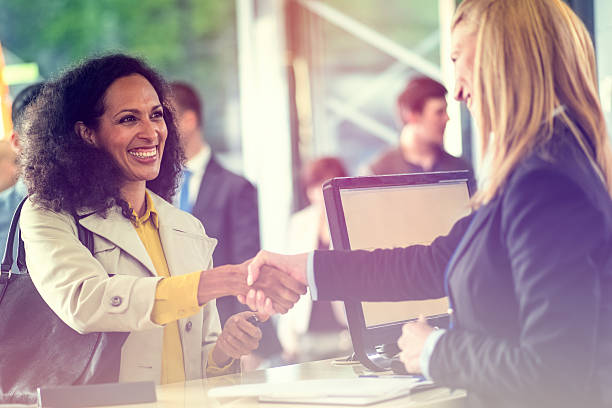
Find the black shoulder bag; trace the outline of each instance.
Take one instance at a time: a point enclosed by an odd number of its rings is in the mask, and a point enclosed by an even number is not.
[[[12,219],[0,275],[0,403],[36,404],[37,387],[59,386],[116,382],[118,379],[122,346],[129,333],[111,332],[80,334],[68,326],[58,317],[41,297],[30,278],[25,262],[25,252],[20,233],[17,265],[21,274],[10,273],[13,262],[13,244],[21,211],[25,198],[17,208]],[[93,253],[93,233],[80,225],[76,213],[74,216],[80,241]]]

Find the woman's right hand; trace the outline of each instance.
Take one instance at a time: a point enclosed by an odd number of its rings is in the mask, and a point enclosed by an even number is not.
[[[280,271],[300,284],[303,289],[299,294],[304,294],[307,284],[306,272],[308,253],[296,255],[282,255],[261,250],[253,259],[248,266],[248,277],[247,282],[252,288],[247,295],[238,297],[239,301],[247,305],[253,310],[257,310],[269,314],[280,313],[284,313],[288,310],[286,303],[278,302],[278,297],[274,298],[268,291],[261,287],[262,283],[259,282],[267,273],[272,274],[274,270]],[[294,300],[291,298],[287,297],[283,297],[284,300]],[[291,304],[292,307],[299,297]]]
[[[280,270],[269,267],[265,267],[258,271],[258,281],[252,286],[247,285],[247,267],[251,260],[238,265],[225,265],[201,272],[198,288],[198,303],[202,305],[213,299],[225,296],[237,296],[244,304],[249,290],[258,290],[276,306],[272,313],[286,313],[297,301],[301,295],[306,293],[306,286]]]
[[[278,313],[285,314],[299,300],[300,296],[306,294],[306,285],[284,272],[276,268],[264,265],[259,269],[257,280],[250,287],[250,291],[242,298],[245,300],[249,298],[249,293],[253,292],[250,296],[253,297],[256,290],[262,298],[265,297],[274,306],[273,309],[268,308],[271,313],[266,314]],[[265,311],[262,309],[255,309],[249,304],[252,310]]]

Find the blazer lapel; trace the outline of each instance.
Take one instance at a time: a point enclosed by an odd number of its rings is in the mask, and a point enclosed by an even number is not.
[[[497,207],[497,201],[501,198],[498,196],[486,205],[477,210],[472,221],[461,240],[447,267],[448,274],[447,281],[455,269],[454,267],[457,262],[463,255],[468,248],[473,238],[483,227],[491,214]]]
[[[222,169],[216,161],[214,156],[211,157],[205,171],[200,185],[200,189],[197,196],[192,213],[200,213],[210,206],[215,195],[214,193],[217,188],[217,182],[222,179],[218,175]]]
[[[165,256],[167,265],[171,276],[174,276],[194,271],[181,270],[175,266],[180,263],[181,259],[176,259],[176,256],[182,257],[187,255],[180,248],[176,248],[175,243],[177,236],[176,229],[182,230],[180,220],[177,224],[177,217],[175,217],[172,211],[168,211],[164,204],[153,198],[155,206],[158,212],[159,226],[159,231],[160,239]]]
[[[160,197],[149,191],[159,217],[159,229],[160,239],[170,274],[172,276],[193,272],[198,269],[192,270],[184,267],[188,263],[184,258],[189,256],[189,248],[181,247],[181,243],[184,243],[185,235],[191,235],[200,237],[205,240],[200,230],[195,222],[190,222],[192,218],[180,210],[172,206]],[[208,253],[202,254],[204,259],[208,257],[214,248],[216,240],[209,238],[210,242],[208,246]],[[208,265],[198,265],[202,269]]]
[[[79,221],[82,226],[116,245],[128,254],[140,262],[153,276],[157,275],[154,265],[131,222],[122,215],[120,209],[116,205],[108,211],[108,215],[105,219],[95,213],[83,216]]]

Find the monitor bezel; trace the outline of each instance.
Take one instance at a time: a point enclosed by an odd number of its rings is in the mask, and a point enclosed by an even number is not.
[[[340,190],[393,187],[411,185],[427,185],[445,183],[465,182],[470,198],[473,193],[471,189],[471,172],[467,170],[391,175],[334,178],[323,183],[323,191],[326,210],[333,248],[341,250],[351,250],[341,197]],[[351,338],[355,352],[360,361],[371,369],[385,369],[384,364],[376,364],[370,354],[383,352],[391,356],[398,351],[395,344],[400,335],[403,324],[410,320],[375,326],[367,328],[361,302],[346,301],[344,302]],[[428,322],[432,325],[440,327],[447,327],[449,319],[448,314],[428,317]],[[382,351],[380,347],[388,347]]]

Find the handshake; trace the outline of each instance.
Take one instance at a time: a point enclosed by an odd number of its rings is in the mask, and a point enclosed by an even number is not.
[[[280,255],[261,250],[252,260],[246,262],[238,266],[246,269],[246,281],[237,295],[238,300],[252,309],[269,315],[277,313],[285,314],[299,300],[300,296],[306,293],[307,281],[306,274],[308,254],[292,255]]]

